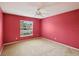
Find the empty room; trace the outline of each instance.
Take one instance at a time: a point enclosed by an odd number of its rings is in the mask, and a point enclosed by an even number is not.
[[[79,56],[79,2],[0,2],[0,55],[3,56]]]

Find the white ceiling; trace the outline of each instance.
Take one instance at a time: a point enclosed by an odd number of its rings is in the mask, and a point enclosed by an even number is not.
[[[25,16],[33,17],[38,18],[43,18],[51,16],[62,13],[73,10],[78,9],[79,9],[79,2],[0,2],[0,7],[2,8],[3,12],[14,14]],[[39,16],[35,15],[36,9],[39,8],[41,7],[41,10],[39,11],[41,11],[43,16]]]

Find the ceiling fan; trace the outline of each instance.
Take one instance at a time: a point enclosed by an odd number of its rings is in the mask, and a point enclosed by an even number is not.
[[[35,16],[38,16],[42,17],[43,15],[42,10],[44,7],[44,3],[39,3],[39,5],[35,12]]]
[[[46,11],[46,7],[47,8],[45,3],[40,3],[38,7],[35,12],[35,16],[43,17],[47,14],[49,13],[47,12],[43,12]]]
[[[41,11],[42,8],[37,8],[35,12],[35,16],[43,16],[43,13]]]

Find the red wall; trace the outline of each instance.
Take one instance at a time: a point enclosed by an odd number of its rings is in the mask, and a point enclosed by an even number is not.
[[[2,44],[3,36],[3,23],[2,14],[2,10],[0,8],[0,52],[2,48]]]
[[[74,47],[79,48],[79,9],[77,10],[72,11],[65,13],[61,14],[49,17],[42,20],[42,36],[48,38],[52,40],[56,40],[55,41],[63,43]]]
[[[4,18],[4,43],[7,43],[12,42],[17,40],[26,39],[34,37],[36,37],[40,36],[40,19],[28,17],[26,17],[15,15],[5,13],[3,14]],[[34,24],[33,27],[34,25],[33,30],[33,36],[23,37],[25,38],[20,37],[19,32],[20,34],[20,23],[19,25],[20,21],[20,20],[33,21]],[[16,40],[16,38],[17,38],[17,39]]]

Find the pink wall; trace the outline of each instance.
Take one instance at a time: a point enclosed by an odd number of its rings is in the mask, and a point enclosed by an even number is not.
[[[2,14],[2,10],[0,8],[0,52],[2,48],[2,44],[3,36],[3,23]]]
[[[3,17],[4,21],[4,43],[6,43],[16,41],[18,40],[31,38],[41,36],[48,38],[52,40],[66,44],[74,47],[79,48],[79,9],[77,10],[76,10],[65,13],[53,16],[42,19],[43,20],[40,19],[28,17],[26,17],[10,14],[4,13],[3,16],[4,14],[4,19]],[[21,38],[19,34],[20,33],[19,28],[20,30],[19,26],[20,28],[19,21],[22,20],[27,20],[35,22],[34,23],[33,34],[35,35],[32,36]]]
[[[77,10],[72,11],[65,13],[61,14],[49,17],[42,20],[42,36],[48,38],[52,40],[56,40],[55,41],[63,43],[74,47],[79,48],[79,9]]]
[[[26,17],[15,15],[5,13],[3,14],[4,16],[4,43],[7,43],[12,42],[17,40],[26,39],[34,37],[36,37],[40,36],[40,19],[28,17]],[[27,21],[33,21],[34,25],[32,26],[34,26],[33,29],[33,36],[23,37],[25,38],[20,37],[19,32],[20,34],[20,23],[19,25],[20,21],[21,20],[27,20],[25,21],[29,20]],[[16,40],[16,38],[17,38],[17,39]]]

